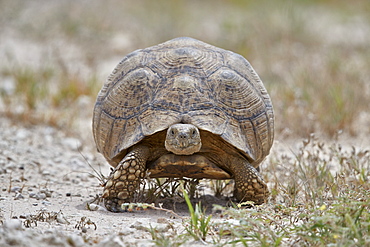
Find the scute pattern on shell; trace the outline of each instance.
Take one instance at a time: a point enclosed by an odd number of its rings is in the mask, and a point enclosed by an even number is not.
[[[203,130],[209,131],[220,136],[226,141],[246,154],[253,165],[257,166],[269,152],[273,141],[274,133],[274,121],[273,110],[270,98],[259,77],[246,59],[235,53],[221,49],[191,38],[177,38],[155,46],[133,52],[125,57],[114,70],[99,93],[94,110],[93,125],[94,136],[98,149],[113,166],[117,165],[115,157],[140,141],[145,137],[166,129],[170,126],[179,122],[192,124]]]

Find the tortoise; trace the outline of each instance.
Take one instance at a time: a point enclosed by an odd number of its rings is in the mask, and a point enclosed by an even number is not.
[[[247,60],[240,55],[191,38],[181,37],[148,48],[135,51],[127,55],[117,66],[107,80],[98,94],[94,109],[93,120],[93,134],[97,149],[114,168],[104,186],[103,196],[106,209],[115,212],[121,212],[120,204],[134,201],[135,192],[144,177],[162,177],[228,179],[235,179],[234,197],[240,201],[252,201],[258,204],[264,203],[269,195],[267,186],[259,173],[259,165],[269,153],[274,137],[274,115],[271,100],[261,80]]]

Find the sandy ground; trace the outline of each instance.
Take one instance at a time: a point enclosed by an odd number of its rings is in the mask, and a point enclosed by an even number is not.
[[[154,209],[144,210],[136,210],[124,213],[109,213],[105,208],[94,203],[90,204],[90,211],[87,206],[103,189],[92,168],[107,176],[110,170],[109,166],[102,156],[96,152],[89,125],[90,120],[86,117],[86,123],[81,124],[83,131],[78,131],[81,135],[70,133],[45,125],[26,125],[0,116],[0,246],[140,246],[154,246],[149,228],[155,228],[159,234],[177,235],[186,233],[184,221],[188,220],[189,216],[186,204],[182,201],[177,201],[174,209],[167,205],[163,207],[172,209],[176,212],[177,216],[169,212]],[[275,141],[271,156],[284,153],[289,155],[299,142],[281,142]],[[202,201],[202,205],[212,209],[212,204],[225,204],[225,201],[219,200],[203,191],[206,199]],[[360,147],[369,147],[368,142],[359,138],[352,142]],[[200,242],[189,240],[181,246],[205,246]],[[213,212],[212,217],[213,222],[225,220]],[[349,139],[342,138],[347,145],[351,143]],[[268,169],[265,163],[262,169]]]
[[[0,118],[0,220],[4,223],[0,227],[0,246],[83,246],[87,245],[108,246],[146,246],[151,245],[151,236],[147,228],[152,227],[164,232],[176,231],[181,234],[183,230],[182,219],[171,214],[158,210],[144,210],[117,214],[106,211],[104,207],[96,207],[97,211],[87,210],[86,203],[92,200],[97,194],[102,192],[98,179],[92,175],[92,171],[87,162],[99,170],[98,163],[104,163],[100,156],[92,151],[92,146],[83,144],[81,140],[70,137],[59,130],[46,126],[24,126],[15,124],[5,118]],[[106,163],[100,168],[103,174],[109,174],[109,167]],[[94,223],[79,226],[82,217],[86,217],[85,222],[89,220]],[[183,216],[186,212],[177,212]]]

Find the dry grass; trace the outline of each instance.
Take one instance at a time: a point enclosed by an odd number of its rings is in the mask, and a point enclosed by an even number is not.
[[[16,45],[2,46],[2,52],[5,57],[1,77],[10,76],[21,90],[16,90],[15,94],[21,95],[25,108],[25,113],[37,107],[37,102],[49,106],[68,105],[70,109],[79,95],[87,95],[94,100],[97,89],[91,85],[91,80],[99,81],[100,86],[104,81],[106,76],[123,56],[133,50],[153,45],[178,36],[190,36],[242,54],[252,63],[261,76],[271,95],[275,107],[277,136],[297,136],[304,137],[314,132],[332,137],[340,129],[352,135],[364,134],[359,124],[369,124],[370,89],[369,84],[370,53],[368,46],[370,39],[368,11],[370,7],[369,1],[355,1],[354,5],[343,1],[280,1],[272,3],[267,1],[208,1],[138,1],[132,2],[111,0],[106,2],[93,1],[87,5],[74,1],[52,2],[27,2],[21,1],[3,2],[0,25],[3,29],[2,36],[6,43],[12,42]],[[53,93],[49,91],[50,84],[55,84]],[[212,11],[205,11],[212,5]]]
[[[3,92],[1,96],[5,104],[3,111],[8,117],[30,123],[34,124],[43,123],[61,127],[70,127],[81,111],[81,107],[79,101],[83,100],[83,96],[90,97],[97,94],[99,87],[95,77],[89,78],[82,78],[77,75],[66,73],[61,73],[59,69],[47,68],[13,67],[10,69],[4,69],[2,73],[4,77],[9,77],[14,86],[14,92],[11,93]]]
[[[273,188],[271,197],[269,202],[260,206],[253,206],[241,204],[226,208],[218,205],[214,205],[213,214],[207,216],[201,209],[201,205],[196,205],[197,211],[188,203],[190,216],[190,221],[184,221],[185,233],[169,233],[165,235],[157,233],[152,229],[153,242],[158,246],[178,246],[193,238],[217,246],[264,246],[370,246],[370,150],[359,150],[354,147],[346,149],[342,147],[336,142],[325,144],[313,136],[311,138],[303,142],[297,154],[288,156],[284,154],[271,158],[270,166],[265,174]]]

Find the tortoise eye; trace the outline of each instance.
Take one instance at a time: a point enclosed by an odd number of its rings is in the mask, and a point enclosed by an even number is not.
[[[171,130],[171,135],[175,135],[175,134],[174,130]]]
[[[193,137],[196,136],[196,130],[192,130],[192,135]]]

